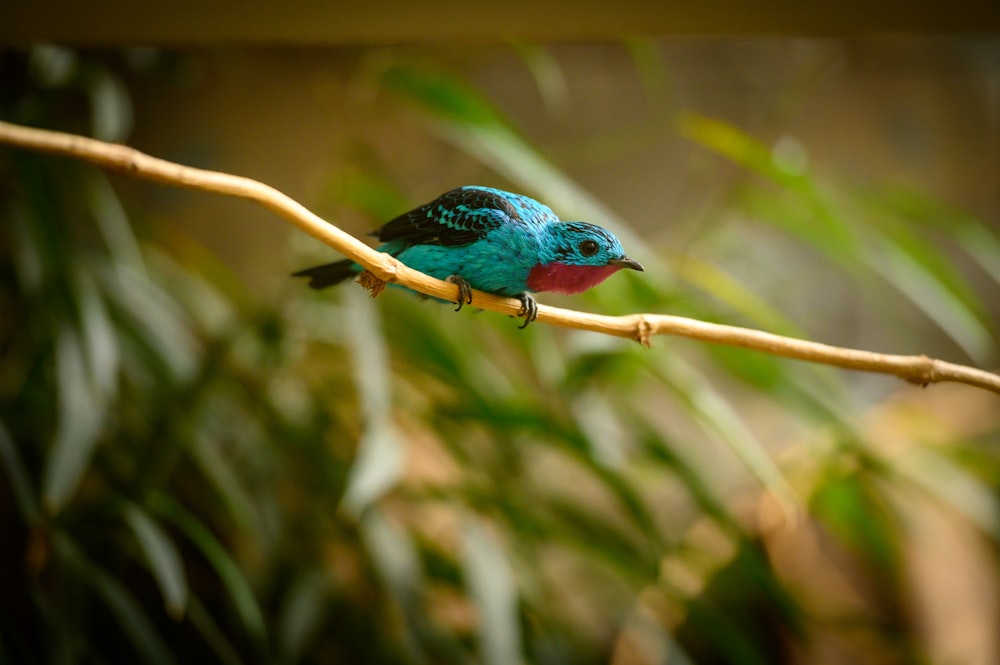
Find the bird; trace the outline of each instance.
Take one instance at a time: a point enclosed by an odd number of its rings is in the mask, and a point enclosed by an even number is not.
[[[456,312],[472,301],[472,289],[519,299],[524,328],[537,318],[538,308],[532,293],[579,294],[599,284],[621,269],[645,271],[640,263],[626,255],[618,237],[598,225],[576,221],[563,221],[547,206],[527,196],[489,187],[462,186],[450,190],[433,200],[391,220],[371,233],[382,243],[377,249],[393,256],[409,267],[459,286]],[[320,289],[337,284],[362,273],[365,268],[349,258],[295,272],[292,276],[308,278],[310,288]]]

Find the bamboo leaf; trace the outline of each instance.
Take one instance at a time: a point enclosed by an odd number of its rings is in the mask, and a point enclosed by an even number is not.
[[[580,425],[580,430],[589,444],[591,456],[599,465],[612,469],[622,469],[626,461],[624,440],[626,436],[625,430],[613,407],[598,390],[592,388],[581,391],[570,405],[576,419]]]
[[[841,473],[826,480],[816,491],[810,502],[813,511],[846,546],[855,552],[862,553],[886,575],[895,575],[899,569],[899,541],[896,535],[897,521],[882,498],[868,473],[860,472],[848,474]]]
[[[188,451],[193,461],[215,489],[235,523],[241,527],[246,528],[256,524],[253,500],[249,492],[240,481],[229,462],[220,454],[216,440],[201,430],[193,434],[195,441]]]
[[[46,508],[53,512],[60,510],[78,486],[97,441],[105,415],[99,396],[87,374],[83,350],[76,332],[65,325],[58,335],[56,347],[56,371],[59,397],[56,438],[51,453],[48,457],[43,479],[43,495]]]
[[[940,289],[946,291],[974,316],[984,318],[986,309],[974,290],[963,277],[953,262],[941,251],[941,238],[933,239],[925,238],[914,231],[914,225],[888,221],[881,223],[877,229],[869,227],[869,233],[878,233],[868,245],[873,255],[872,262],[876,264],[881,260],[879,248],[885,245],[889,245],[908,258],[910,262],[917,265],[940,285]]]
[[[377,421],[368,424],[361,438],[358,455],[352,467],[342,502],[343,508],[356,517],[360,514],[397,482],[403,467],[404,452],[394,427],[383,421]]]
[[[78,578],[92,587],[101,598],[122,629],[123,633],[130,641],[144,662],[154,665],[174,665],[175,659],[143,608],[126,586],[113,576],[89,560],[81,549],[65,534],[56,531],[54,538],[54,548],[59,557],[75,570]]]
[[[32,48],[30,52],[29,66],[31,74],[41,87],[60,87],[68,84],[79,70],[80,60],[76,52],[70,49],[50,44],[41,44]]]
[[[566,77],[561,67],[549,48],[517,41],[513,46],[515,50],[527,67],[533,78],[547,110],[551,113],[559,113],[567,110],[571,102]]]
[[[404,451],[391,420],[389,408],[392,393],[384,340],[374,307],[360,289],[353,289],[345,293],[345,305],[351,313],[351,325],[347,326],[347,342],[354,359],[355,381],[357,386],[365,420],[365,430],[362,435],[357,458],[351,470],[343,500],[344,509],[356,517],[396,483],[403,466]]]
[[[29,524],[35,523],[41,516],[32,480],[27,471],[12,439],[4,423],[0,420],[0,460],[5,468],[8,476],[12,492],[22,518]]]
[[[691,409],[691,413],[705,430],[719,437],[774,496],[789,517],[797,515],[801,509],[800,502],[786,479],[760,443],[729,404],[727,400],[681,359],[674,356],[663,356],[657,364],[657,371],[677,396]]]
[[[777,225],[848,267],[860,254],[862,245],[857,235],[839,216],[804,168],[791,168],[772,150],[732,125],[693,113],[686,113],[680,117],[679,130],[681,134],[780,186],[785,196],[776,196],[774,192],[756,185],[747,185],[739,188],[740,202],[754,212],[760,212],[759,221]]]
[[[223,665],[240,665],[244,662],[233,645],[208,611],[196,596],[192,595],[189,599],[187,616]]]
[[[90,95],[92,132],[94,137],[105,141],[118,142],[124,141],[132,129],[133,115],[131,100],[123,84],[106,69],[98,66],[91,66],[88,71],[87,86]]]
[[[306,646],[313,633],[322,627],[324,604],[330,591],[330,580],[325,574],[317,572],[300,576],[288,591],[279,615],[276,633],[277,648],[282,661],[288,663],[302,662],[307,653]]]
[[[466,582],[478,611],[478,627],[481,661],[487,665],[520,665],[522,652],[518,613],[518,595],[515,581],[506,556],[498,541],[477,520],[469,518],[465,521],[462,532],[463,538],[462,559]]]
[[[957,231],[957,240],[966,253],[976,261],[979,265],[992,279],[996,283],[1000,286],[1000,238],[975,219],[974,222],[966,225]]]
[[[80,325],[88,372],[94,389],[98,393],[97,397],[103,402],[112,401],[117,390],[118,371],[121,362],[118,335],[110,318],[106,305],[93,280],[88,273],[81,272],[76,282],[78,307],[80,311]]]
[[[419,587],[420,567],[417,551],[409,534],[386,518],[376,506],[362,514],[360,521],[360,528],[364,542],[376,567],[390,590],[404,607],[411,605],[415,590]]]
[[[33,215],[17,202],[13,202],[3,210],[5,217],[4,221],[8,225],[10,237],[14,248],[11,259],[21,291],[26,295],[37,293],[48,276],[48,268],[43,243],[39,237],[41,232],[32,221]]]
[[[972,358],[980,364],[987,364],[994,358],[996,342],[992,334],[965,304],[942,284],[936,277],[910,255],[894,244],[886,243],[881,246],[872,261],[872,267],[913,302],[944,331]]]
[[[797,337],[806,337],[805,333],[792,321],[782,314],[780,310],[756,293],[743,281],[717,266],[690,256],[671,261],[672,272],[682,279],[723,303],[734,311],[744,316],[755,324],[778,334]]]
[[[102,284],[110,299],[134,330],[137,340],[148,347],[163,364],[173,381],[182,382],[191,378],[197,370],[199,346],[192,333],[189,318],[174,299],[142,271],[122,263],[102,272]]]
[[[168,613],[176,620],[181,620],[185,614],[189,593],[187,580],[180,554],[165,531],[137,505],[131,502],[125,505],[124,516],[143,552],[148,566],[161,590]]]
[[[123,206],[103,172],[89,172],[84,190],[91,215],[96,223],[110,258],[117,262],[121,262],[135,270],[145,272],[145,265],[141,250]]]
[[[898,461],[897,471],[949,504],[997,542],[1000,542],[1000,504],[997,500],[996,493],[989,486],[966,471],[949,459],[929,448],[918,448],[902,456]]]
[[[150,509],[171,522],[187,536],[201,552],[215,570],[226,589],[243,624],[260,649],[265,647],[267,639],[267,630],[263,615],[250,586],[240,569],[223,546],[209,529],[198,519],[166,495],[158,494],[151,500]]]
[[[484,99],[472,88],[443,73],[426,68],[407,66],[391,66],[383,74],[380,84],[397,93],[418,101],[434,114],[452,121],[483,126],[495,126],[504,124],[499,115],[488,101]]]

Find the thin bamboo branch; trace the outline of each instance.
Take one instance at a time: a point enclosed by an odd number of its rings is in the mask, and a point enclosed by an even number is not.
[[[399,284],[421,293],[455,302],[458,297],[458,287],[407,267],[395,258],[377,251],[316,215],[299,203],[272,187],[250,178],[184,166],[147,155],[127,146],[108,143],[77,135],[25,127],[0,121],[0,142],[23,148],[85,160],[108,170],[169,185],[219,193],[252,200],[275,212],[302,230],[356,261],[381,281]],[[944,381],[963,383],[1000,394],[1000,375],[974,368],[926,357],[884,354],[827,345],[740,327],[715,324],[678,316],[651,314],[604,316],[549,306],[539,305],[537,321],[565,327],[592,331],[635,340],[646,346],[654,335],[671,335],[736,346],[776,355],[848,369],[888,374],[921,386]],[[517,315],[521,306],[518,300],[474,290],[473,306],[509,315]]]

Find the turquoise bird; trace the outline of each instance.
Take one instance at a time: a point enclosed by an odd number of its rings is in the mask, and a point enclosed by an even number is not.
[[[537,304],[531,294],[541,292],[577,294],[596,286],[622,268],[644,271],[640,264],[626,255],[618,238],[606,229],[585,222],[563,222],[548,207],[529,197],[487,187],[466,186],[450,190],[432,201],[396,217],[372,233],[383,243],[377,249],[395,257],[408,266],[437,278],[455,283],[459,288],[458,310],[472,301],[472,289],[520,299],[524,328],[537,317]],[[336,284],[363,272],[363,267],[348,258],[297,272],[293,275],[310,278],[309,286],[318,289]]]

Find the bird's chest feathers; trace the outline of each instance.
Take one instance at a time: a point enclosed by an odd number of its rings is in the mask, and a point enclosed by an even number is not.
[[[528,289],[535,292],[549,292],[572,295],[581,293],[601,283],[611,275],[622,268],[616,265],[598,266],[589,266],[573,265],[557,262],[534,266],[529,273],[527,280]]]

